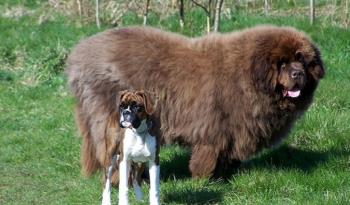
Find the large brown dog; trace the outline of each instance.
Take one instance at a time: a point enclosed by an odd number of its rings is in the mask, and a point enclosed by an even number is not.
[[[156,115],[161,127],[161,137],[166,142],[178,142],[192,146],[192,154],[190,162],[190,169],[194,177],[209,176],[217,170],[235,162],[248,159],[265,147],[269,147],[281,141],[288,133],[297,118],[309,107],[319,80],[324,76],[324,70],[319,50],[304,33],[287,27],[260,26],[255,28],[227,34],[215,34],[193,39],[155,29],[144,27],[134,27],[109,30],[84,40],[78,44],[69,57],[68,62],[69,83],[75,96],[78,98],[77,117],[84,139],[82,154],[83,166],[87,174],[91,174],[99,167],[107,167],[109,156],[108,147],[112,140],[107,137],[111,120],[110,115],[116,112],[116,91],[127,89],[142,89],[155,92],[159,99]]]

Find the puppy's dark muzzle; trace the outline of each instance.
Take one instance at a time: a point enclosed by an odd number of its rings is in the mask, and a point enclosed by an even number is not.
[[[131,124],[132,127],[136,129],[140,126],[141,122],[139,118],[132,112],[128,110],[123,110],[125,111],[122,111],[121,115],[123,116],[123,120],[121,121],[120,122],[120,127],[122,128],[126,128],[125,124]]]
[[[131,111],[127,110],[124,110],[122,113],[124,120],[125,121],[126,121],[131,123],[133,118],[135,117],[133,116]]]

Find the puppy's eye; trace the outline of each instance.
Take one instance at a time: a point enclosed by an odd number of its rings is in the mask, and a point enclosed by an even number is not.
[[[127,105],[123,104],[122,103],[119,107],[120,110],[127,109]]]
[[[143,112],[144,111],[144,107],[139,105],[134,105],[134,107],[133,105],[131,109],[135,112]]]
[[[142,106],[137,106],[136,110],[137,108],[137,112],[143,112],[144,111],[144,107]]]

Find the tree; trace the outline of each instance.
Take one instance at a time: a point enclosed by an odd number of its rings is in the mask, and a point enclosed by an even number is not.
[[[214,24],[214,32],[218,32],[219,31],[220,21],[221,13],[222,5],[224,0],[217,0],[216,3],[215,15]]]
[[[179,0],[178,3],[179,10],[180,20],[180,26],[182,31],[184,27],[184,21],[185,23],[184,17],[185,13],[184,15],[184,0]]]
[[[346,28],[348,28],[349,22],[349,0],[345,0],[345,24]]]
[[[270,8],[268,1],[269,0],[264,0],[264,8],[265,14],[267,17],[269,10],[269,6]]]
[[[79,0],[77,0],[78,10],[80,21],[82,17],[82,10],[81,1]]]
[[[194,0],[192,0],[193,3],[199,7],[203,9],[206,14],[207,29],[207,33],[210,33],[211,29],[211,24],[214,23],[213,31],[219,31],[220,19],[222,6],[223,4],[223,0],[208,0],[208,2],[207,6],[205,6]],[[215,8],[214,9],[213,4],[215,4]],[[213,15],[214,12],[214,17]]]
[[[194,0],[192,0],[193,3],[198,6],[204,10],[206,14],[207,26],[207,33],[210,33],[211,23],[210,24],[211,18],[210,19],[211,14],[211,8],[210,10],[212,0],[209,0],[208,7],[207,9],[204,5],[203,5]]]
[[[310,24],[314,24],[315,15],[314,0],[310,0]]]
[[[96,24],[99,29],[100,29],[100,25],[99,14],[99,0],[96,0],[95,3],[95,10]]]
[[[147,19],[149,8],[150,0],[146,0],[146,2],[143,15],[143,25],[146,25],[147,23]]]

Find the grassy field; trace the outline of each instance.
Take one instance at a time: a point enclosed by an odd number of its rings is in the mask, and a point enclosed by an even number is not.
[[[80,149],[81,141],[75,127],[73,113],[75,103],[66,86],[66,81],[63,74],[64,61],[72,46],[82,38],[98,32],[94,25],[81,25],[67,18],[53,12],[46,20],[38,22],[39,13],[16,18],[0,17],[0,204],[100,204],[102,190],[100,174],[86,180],[80,173]],[[176,146],[163,147],[161,153],[161,200],[163,204],[350,204],[350,78],[350,31],[330,26],[310,26],[307,20],[288,17],[279,18],[240,14],[228,19],[223,19],[222,28],[223,32],[235,30],[260,24],[290,25],[305,31],[315,40],[321,49],[327,70],[327,75],[320,85],[317,91],[314,103],[306,114],[297,124],[287,141],[275,150],[268,150],[244,164],[228,181],[203,179],[199,180],[192,180],[188,170],[189,150]],[[205,32],[205,16],[199,12],[194,12],[188,16],[190,23],[182,33],[189,36],[199,36]],[[151,25],[179,33],[179,27],[175,16],[161,20],[154,16],[150,20]],[[30,9],[39,5],[38,1],[11,1],[7,0],[0,4],[0,10],[25,2]],[[143,20],[132,14],[123,17],[124,25],[140,24]],[[115,203],[117,199],[117,190],[113,194]],[[146,184],[143,191],[149,192]]]

